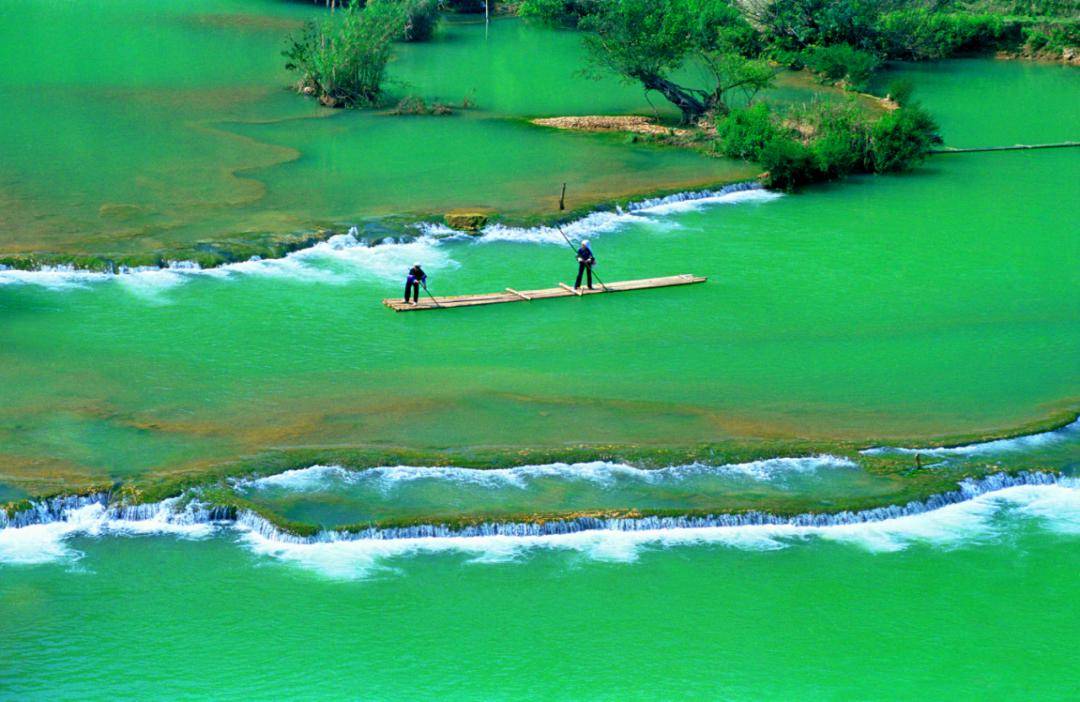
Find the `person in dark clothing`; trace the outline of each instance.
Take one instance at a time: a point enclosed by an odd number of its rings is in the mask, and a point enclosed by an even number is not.
[[[596,260],[589,246],[589,240],[583,240],[577,252],[577,259],[579,263],[579,268],[575,285],[575,289],[580,288],[582,282],[583,274],[587,274],[587,281],[588,289],[593,289],[592,278],[593,278],[592,269],[596,262]]]
[[[416,263],[409,271],[407,276],[404,299],[405,304],[410,302],[410,294],[412,294],[413,299],[411,304],[417,304],[419,297],[419,291],[422,284],[426,285],[426,274],[422,269],[420,264]]]

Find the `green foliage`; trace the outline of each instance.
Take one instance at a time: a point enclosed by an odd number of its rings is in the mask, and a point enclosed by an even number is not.
[[[399,2],[404,8],[406,15],[404,32],[402,37],[403,41],[412,42],[427,41],[432,37],[439,20],[439,0],[369,0],[369,4],[377,2]]]
[[[781,130],[774,122],[771,110],[765,103],[758,103],[748,107],[734,109],[724,118],[718,120],[716,140],[717,149],[726,156],[753,161],[760,161],[761,154],[766,145],[782,134]]]
[[[892,80],[888,85],[887,96],[899,105],[906,105],[910,100],[915,88],[914,83],[908,78]]]
[[[813,135],[810,144],[819,178],[826,180],[835,179],[851,173],[870,171],[869,146],[872,121],[853,101],[840,102],[815,102],[801,115],[801,121]]]
[[[1006,24],[1002,16],[994,14],[942,13],[920,7],[883,13],[878,24],[879,42],[885,54],[892,58],[923,60],[944,58],[961,52],[994,47],[1006,37]]]
[[[936,126],[925,110],[917,106],[906,107],[887,113],[876,121],[853,100],[845,101],[817,101],[791,108],[782,114],[762,102],[745,109],[734,110],[717,124],[716,148],[727,156],[759,162],[767,169],[766,186],[788,190],[810,183],[835,179],[853,173],[892,172],[906,170],[922,159],[936,139]]]
[[[760,24],[776,49],[797,52],[814,45],[821,46],[843,43],[865,50],[873,50],[874,25],[883,8],[894,4],[895,0],[782,0],[762,3],[748,3],[755,21]]]
[[[1056,52],[1067,46],[1076,46],[1075,29],[1070,41],[1068,28],[1080,15],[1080,0],[746,0],[742,5],[762,31],[767,53],[776,60],[789,65],[798,64],[793,58],[811,48],[844,45],[885,58],[919,60],[938,59],[962,53],[997,48],[1018,48],[1022,42],[1029,51],[1039,51],[1043,45]]]
[[[1023,46],[1024,50],[1032,54],[1041,53],[1058,53],[1067,48],[1072,48],[1080,46],[1080,20],[1065,22],[1041,23],[1028,26],[1022,28]]]
[[[598,3],[578,25],[588,33],[585,43],[591,63],[596,68],[614,73],[628,81],[640,83],[645,89],[659,92],[682,111],[684,123],[692,123],[708,112],[727,113],[726,92],[739,88],[751,95],[772,83],[774,72],[764,61],[752,58],[758,50],[756,33],[736,8],[716,0],[622,0],[616,3]],[[693,87],[674,82],[673,77],[680,68],[690,63],[703,69],[709,80],[707,87]]]
[[[1075,17],[1080,16],[1080,0],[967,0],[956,4],[971,12],[993,12],[1015,16],[1038,17]]]
[[[301,75],[300,84],[302,92],[317,96],[326,106],[371,106],[379,102],[386,65],[390,58],[392,42],[403,35],[406,19],[398,3],[380,2],[367,7],[352,2],[344,11],[340,24],[328,19],[321,24],[309,23],[300,37],[291,39],[291,46],[283,53],[287,60],[286,68]]]
[[[936,139],[937,126],[927,110],[917,105],[899,109],[885,115],[874,124],[871,134],[870,151],[875,172],[893,172],[906,170],[923,159]]]
[[[518,7],[518,16],[534,18],[551,25],[576,28],[583,18],[591,14],[602,0],[523,0]]]
[[[285,68],[300,75],[299,88],[303,93],[316,97],[325,105],[333,107],[355,107],[374,106],[380,102],[386,66],[392,55],[392,43],[398,40],[419,41],[430,37],[438,20],[438,0],[370,0],[367,4],[352,2],[335,17],[329,18],[318,24],[308,23],[300,36],[291,38],[289,47],[282,53],[286,58]]]
[[[761,151],[760,162],[768,170],[765,184],[769,187],[784,190],[791,190],[819,179],[818,172],[814,156],[810,149],[797,140],[786,138],[777,138],[770,141]]]
[[[873,53],[854,48],[849,44],[841,43],[827,46],[818,46],[812,47],[804,52],[804,62],[824,82],[835,84],[842,83],[855,90],[864,90],[880,61]]]

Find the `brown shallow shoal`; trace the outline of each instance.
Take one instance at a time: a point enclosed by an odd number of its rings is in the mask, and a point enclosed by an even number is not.
[[[613,116],[592,115],[594,116],[572,116],[532,119],[531,123],[541,126],[563,129],[596,132],[608,132],[617,131],[666,136],[684,136],[690,132],[685,129],[668,127],[657,123],[653,118],[633,115]]]

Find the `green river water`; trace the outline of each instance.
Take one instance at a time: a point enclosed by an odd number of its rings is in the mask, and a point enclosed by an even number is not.
[[[915,468],[912,453],[857,453],[867,445],[910,446],[1015,432],[1075,413],[1080,403],[1080,155],[1074,149],[937,156],[905,176],[855,178],[788,196],[753,189],[627,208],[632,194],[695,188],[752,177],[752,166],[600,136],[528,126],[528,116],[652,112],[637,89],[573,76],[581,60],[577,37],[508,20],[444,25],[435,42],[400,49],[393,91],[477,106],[445,119],[325,111],[291,93],[277,55],[286,34],[319,11],[302,2],[222,0],[145,3],[8,0],[0,8],[0,251],[134,252],[224,236],[289,233],[321,226],[387,234],[381,216],[394,215],[399,242],[367,247],[348,234],[289,256],[201,271],[182,266],[112,275],[70,270],[0,271],[0,502],[95,484],[203,475],[236,461],[260,473],[284,463],[301,470],[230,484],[236,495],[281,518],[329,528],[361,523],[635,511],[704,512],[718,505],[838,507],[898,502],[922,476],[981,475],[999,469],[1062,470],[1063,481],[994,490],[939,509],[875,522],[804,527],[782,524],[547,535],[292,541],[248,526],[107,518],[92,504],[50,523],[0,530],[0,699],[226,698],[475,699],[1076,699],[1080,509],[1078,424],[1016,441],[921,452],[922,472],[867,472],[860,463],[893,460]],[[1080,82],[1073,68],[975,59],[895,69],[913,80],[951,147],[1077,140]],[[689,272],[710,277],[706,285],[588,298],[401,315],[384,308],[411,263],[422,261],[437,294],[548,287],[571,279],[575,263],[556,232],[540,227],[490,226],[480,238],[446,238],[434,215],[452,207],[485,207],[524,221],[550,209],[564,180],[573,205],[617,198],[624,209],[594,213],[567,226],[568,235],[591,238],[605,281]],[[368,455],[503,456],[507,465],[584,445],[583,462],[481,471],[388,466],[365,473],[311,463],[360,462]],[[644,452],[711,445],[716,460],[649,473],[602,457],[612,445]],[[818,458],[748,461],[811,447]],[[775,98],[796,99],[807,90],[788,81]]]

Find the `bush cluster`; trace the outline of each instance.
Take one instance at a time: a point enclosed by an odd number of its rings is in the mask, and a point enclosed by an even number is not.
[[[1059,53],[1066,49],[1080,46],[1080,20],[1065,22],[1048,22],[1038,23],[1023,27],[1022,31],[1023,41],[1023,49],[1031,54],[1048,53]]]
[[[340,22],[329,18],[321,23],[308,23],[301,34],[290,39],[290,44],[283,54],[286,58],[286,69],[300,74],[299,91],[319,99],[322,104],[332,107],[363,107],[376,105],[380,102],[386,66],[392,55],[392,44],[396,41],[420,41],[431,37],[438,20],[439,0],[369,0],[366,4],[354,1],[341,11]]]
[[[923,159],[937,139],[937,126],[925,109],[915,104],[893,110],[874,121],[853,102],[825,102],[817,101],[781,112],[765,103],[760,103],[733,111],[717,123],[716,148],[726,156],[758,162],[767,170],[766,186],[790,190],[809,183],[831,180],[853,173],[881,173],[905,170]]]
[[[991,48],[1001,45],[1011,32],[1014,39],[1018,38],[1018,32],[1013,24],[1007,24],[1001,15],[995,14],[945,13],[932,11],[924,7],[917,7],[882,14],[877,28],[878,38],[882,53],[891,58],[918,60],[939,59],[965,52]]]
[[[840,84],[855,90],[864,90],[881,61],[876,55],[868,51],[862,50],[845,43],[813,47],[803,52],[803,61],[807,67],[815,73],[822,82]]]

